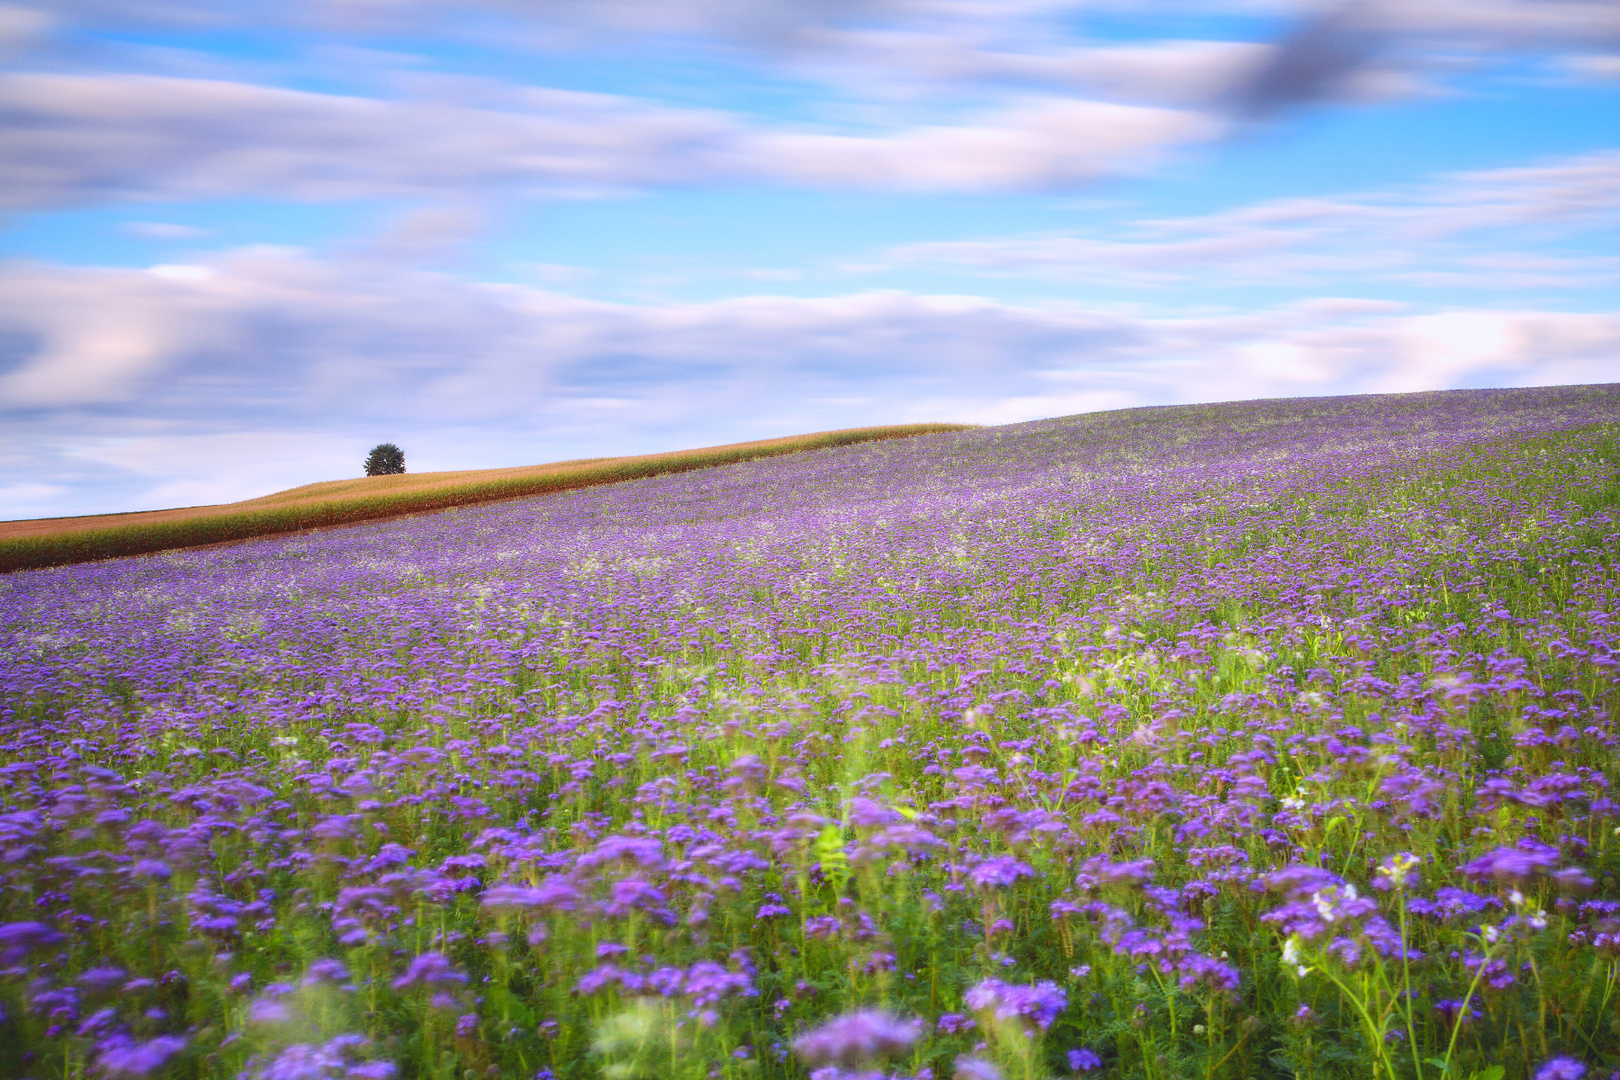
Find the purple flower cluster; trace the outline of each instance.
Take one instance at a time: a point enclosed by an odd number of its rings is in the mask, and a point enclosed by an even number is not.
[[[879,1010],[863,1010],[842,1015],[806,1033],[793,1041],[793,1049],[800,1058],[813,1065],[834,1065],[852,1067],[907,1053],[922,1034],[922,1025],[914,1020],[903,1020]]]
[[[968,1007],[977,1012],[988,1012],[1000,1019],[1025,1021],[1042,1030],[1048,1028],[1068,1004],[1068,993],[1054,982],[1043,981],[1033,985],[1014,985],[995,979],[981,981],[966,992],[964,1000]]]

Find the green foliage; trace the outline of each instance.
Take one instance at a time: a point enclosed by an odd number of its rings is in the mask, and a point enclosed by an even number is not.
[[[394,443],[383,443],[372,448],[363,464],[364,471],[366,476],[397,475],[406,473],[404,452]]]

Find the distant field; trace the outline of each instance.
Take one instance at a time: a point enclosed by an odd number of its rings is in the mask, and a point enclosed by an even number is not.
[[[582,459],[520,467],[407,474],[325,481],[235,503],[122,514],[0,522],[0,571],[40,568],[345,524],[705,468],[844,445],[963,430],[972,425],[929,423],[847,429],[649,455]]]

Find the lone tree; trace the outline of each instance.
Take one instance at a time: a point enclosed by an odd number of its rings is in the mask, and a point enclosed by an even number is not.
[[[402,474],[406,472],[404,455],[402,450],[396,445],[391,443],[378,444],[372,449],[364,463],[364,469],[367,476]]]

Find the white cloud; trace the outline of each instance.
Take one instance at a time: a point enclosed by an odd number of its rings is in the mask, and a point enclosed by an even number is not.
[[[1370,276],[1419,284],[1464,284],[1511,289],[1595,287],[1620,277],[1620,258],[1608,255],[1504,250],[1503,232],[1536,230],[1530,241],[1545,242],[1550,228],[1577,235],[1607,230],[1620,218],[1620,151],[1609,151],[1536,166],[1449,175],[1416,191],[1268,201],[1200,217],[1141,221],[1125,234],[1106,237],[1056,234],[917,243],[893,248],[850,270],[878,270],[896,266],[940,265],[995,275],[1020,275],[1165,285],[1218,271],[1228,280],[1299,283],[1348,276]],[[1487,232],[1491,235],[1475,246],[1470,237]]]
[[[1103,407],[1287,395],[1395,391],[1453,386],[1604,381],[1620,369],[1620,314],[1524,310],[1420,310],[1333,296],[1255,313],[1159,317],[1092,310],[1080,304],[1013,305],[972,297],[880,292],[807,299],[772,295],[645,307],[600,303],[521,286],[474,284],[439,274],[391,271],[375,263],[321,261],[290,251],[247,250],[209,261],[210,275],[174,279],[136,270],[88,270],[15,263],[0,269],[0,341],[15,344],[0,360],[0,452],[11,474],[68,491],[38,511],[64,513],[237,498],[353,470],[348,458],[383,439],[404,444],[417,468],[473,467],[707,444],[807,430],[925,419],[1003,422]]]
[[[204,198],[248,194],[303,200],[460,194],[468,185],[558,189],[676,183],[720,173],[734,151],[739,130],[727,119],[691,110],[664,109],[603,95],[536,89],[523,92],[524,110],[504,111],[342,96],[219,81],[148,76],[13,74],[0,77],[0,107],[11,121],[0,135],[0,199],[11,208],[47,207],[97,201]]]
[[[781,179],[843,187],[962,191],[1064,187],[1144,164],[1166,148],[1213,137],[1220,127],[1213,119],[1190,112],[1147,107],[1053,100],[1029,103],[1000,112],[978,124],[931,127],[879,137],[785,133],[760,135],[754,141],[757,159]]]
[[[1564,58],[1564,67],[1570,72],[1578,76],[1603,80],[1620,79],[1620,53],[1606,53],[1604,54],[1578,54]]]
[[[96,0],[53,0],[53,4],[0,6],[0,36],[40,33],[49,25],[295,25],[344,35],[385,29],[460,35],[521,52],[613,45],[633,68],[636,48],[830,80],[840,92],[821,96],[823,115],[849,116],[903,99],[922,104],[876,130],[786,128],[742,116],[625,97],[483,82],[478,93],[423,71],[395,84],[416,88],[413,100],[321,93],[216,78],[15,72],[0,78],[0,207],[18,210],[134,200],[181,200],[246,195],[305,200],[398,197],[452,201],[494,190],[549,194],[734,181],[959,191],[1060,187],[1139,167],[1169,150],[1224,135],[1234,115],[1256,115],[1323,98],[1353,99],[1414,93],[1436,65],[1518,50],[1571,51],[1570,65],[1602,68],[1620,35],[1616,5],[1594,0],[1437,0],[1416,5],[1373,0],[1325,10],[1302,0],[1267,5],[1302,21],[1279,41],[1143,40],[1120,45],[1086,38],[1087,20],[1120,4],[1050,0],[768,0],[752,3],[615,0],[450,5],[427,0],[217,4],[180,0],[111,4]],[[1246,11],[1252,3],[1208,4]]]
[[[1072,101],[1038,101],[1010,107],[971,123],[853,136],[755,128],[727,115],[658,106],[606,95],[535,89],[511,93],[509,108],[477,108],[426,101],[398,102],[217,81],[149,76],[12,74],[0,77],[0,107],[12,121],[0,134],[0,204],[20,209],[120,200],[193,199],[248,194],[305,200],[403,196],[462,197],[471,189],[567,192],[731,180],[771,180],[795,184],[971,190],[1065,185],[1138,164],[1154,151],[1213,135],[1216,126],[1207,118],[1184,111]]]
[[[68,488],[61,485],[25,481],[0,485],[0,520],[14,520],[52,515],[72,493]]]
[[[34,47],[49,31],[54,21],[50,13],[41,9],[11,4],[0,4],[0,56],[19,53],[27,48]]]
[[[1263,112],[1330,98],[1353,100],[1421,90],[1421,81],[1468,62],[1499,55],[1610,52],[1620,41],[1620,16],[1611,0],[1344,0],[1217,0],[1165,3],[1124,0],[686,0],[471,0],[234,0],[40,0],[11,10],[68,24],[120,27],[281,26],[343,38],[421,34],[527,52],[609,49],[744,59],[826,79],[860,94],[927,94],[1014,85],[1022,91],[1101,93],[1119,101],[1208,106],[1220,103]],[[1089,28],[1122,12],[1163,17],[1262,13],[1296,21],[1276,42],[1148,41],[1121,46],[1087,38]]]
[[[129,222],[124,225],[124,231],[132,235],[146,239],[176,241],[202,238],[211,234],[211,230],[199,227],[169,222]]]

